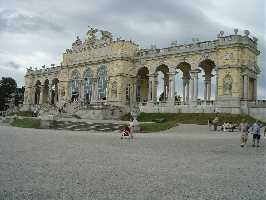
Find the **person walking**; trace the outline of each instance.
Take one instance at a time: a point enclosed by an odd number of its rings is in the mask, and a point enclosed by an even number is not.
[[[248,123],[244,120],[242,120],[239,126],[239,128],[241,135],[241,145],[239,146],[244,147],[246,145],[248,138],[248,131],[249,127]]]
[[[261,122],[258,120],[253,124],[252,128],[253,132],[253,147],[255,147],[255,144],[257,140],[257,147],[259,147],[260,137],[260,130],[262,126]]]
[[[214,131],[217,131],[217,129],[219,122],[219,118],[217,114],[216,116],[213,121],[214,122],[212,122],[214,127]]]
[[[134,125],[133,119],[130,119],[129,125],[130,131],[129,130],[130,138],[133,139]]]

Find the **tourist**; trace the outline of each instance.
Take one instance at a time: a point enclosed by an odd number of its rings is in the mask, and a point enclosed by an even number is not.
[[[253,147],[255,147],[255,143],[257,140],[257,147],[259,147],[260,135],[260,130],[262,126],[261,122],[258,120],[257,120],[252,127],[253,133]]]
[[[128,137],[129,137],[130,131],[130,130],[129,126],[126,126],[125,128],[121,130],[121,138],[122,140],[125,136],[125,138]]]
[[[133,139],[134,125],[134,123],[132,119],[131,118],[129,123],[130,133],[129,131],[131,139]]]
[[[229,129],[231,128],[231,124],[228,122],[224,122],[223,126],[222,124],[222,129],[224,132]]]
[[[249,127],[248,123],[244,120],[242,120],[239,126],[239,128],[241,135],[241,147],[244,147],[246,145],[248,138],[248,131]]]
[[[217,114],[216,116],[213,121],[214,122],[212,122],[214,127],[214,131],[217,131],[217,129],[219,122],[219,118]]]

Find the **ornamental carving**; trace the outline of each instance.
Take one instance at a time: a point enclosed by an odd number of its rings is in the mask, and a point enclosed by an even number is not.
[[[223,85],[224,91],[224,95],[227,96],[231,96],[232,94],[232,86],[233,82],[232,78],[230,74],[227,74],[224,78]]]

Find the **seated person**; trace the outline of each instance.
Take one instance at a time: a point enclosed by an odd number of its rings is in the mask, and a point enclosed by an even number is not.
[[[123,137],[128,137],[130,133],[130,129],[129,126],[126,126],[125,128],[121,130],[122,134],[121,135],[121,139],[125,138]]]
[[[225,122],[222,126],[223,131],[227,131],[227,130],[232,128],[232,124],[229,122]]]

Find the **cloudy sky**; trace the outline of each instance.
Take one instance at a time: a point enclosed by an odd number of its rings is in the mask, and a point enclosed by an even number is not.
[[[242,32],[246,29],[250,30],[251,36],[255,36],[259,38],[259,49],[262,53],[259,58],[259,64],[262,70],[260,78],[258,93],[261,98],[266,98],[266,84],[265,55],[264,51],[266,42],[265,35],[265,0],[167,0],[160,1],[150,0],[50,0],[0,0],[0,77],[5,76],[11,76],[15,78],[20,86],[24,84],[24,76],[26,67],[48,65],[52,63],[59,64],[61,60],[64,49],[69,48],[77,35],[84,37],[89,25],[112,31],[116,37],[120,36],[125,39],[130,39],[138,43],[143,47],[148,47],[152,44],[156,44],[159,47],[166,47],[172,40],[176,40],[180,43],[184,43],[191,42],[191,38],[197,37],[201,40],[206,40],[215,39],[220,30],[224,30],[226,34],[232,34],[234,28],[238,28]]]

